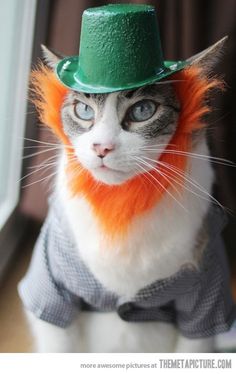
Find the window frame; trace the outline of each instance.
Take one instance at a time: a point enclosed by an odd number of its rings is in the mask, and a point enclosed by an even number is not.
[[[24,105],[21,109],[16,103],[17,110],[14,114],[14,123],[13,128],[17,128],[18,134],[14,138],[13,146],[16,148],[10,162],[10,175],[8,183],[12,183],[16,188],[9,191],[7,198],[1,208],[5,216],[1,218],[0,225],[0,283],[3,278],[8,268],[14,253],[20,250],[19,245],[29,226],[29,218],[24,216],[20,211],[19,205],[22,192],[20,179],[21,175],[25,175],[28,160],[23,160],[22,156],[27,155],[28,150],[23,148],[27,141],[24,141],[24,136],[34,138],[36,135],[37,129],[35,125],[37,121],[36,113],[32,113],[32,106],[28,101],[29,73],[31,68],[31,64],[35,63],[40,55],[40,44],[46,42],[48,31],[48,24],[51,6],[53,2],[52,0],[24,0],[24,4],[30,5],[30,12],[24,12],[24,29],[22,33],[22,45],[18,47],[21,52],[21,57],[20,64],[24,64],[24,68],[17,87],[16,92],[22,96],[21,88],[24,87]],[[27,57],[24,63],[24,54],[28,43]],[[18,170],[17,175],[13,172],[17,164]],[[16,113],[21,117],[21,126],[19,126],[19,118]],[[29,15],[34,11],[34,18]],[[17,94],[14,99],[17,100]]]
[[[22,13],[19,20],[20,24],[20,35],[18,34],[17,38],[19,42],[15,59],[17,63],[12,74],[8,90],[11,94],[9,110],[11,108],[10,118],[5,118],[10,128],[6,137],[8,152],[6,159],[8,161],[5,185],[5,190],[3,194],[3,199],[0,203],[0,231],[14,210],[19,200],[20,190],[20,180],[22,165],[22,159],[26,119],[28,88],[28,83],[31,60],[33,41],[34,30],[37,0],[25,0],[21,4],[21,9]],[[17,12],[17,2],[15,12]],[[7,127],[5,123],[5,130]]]

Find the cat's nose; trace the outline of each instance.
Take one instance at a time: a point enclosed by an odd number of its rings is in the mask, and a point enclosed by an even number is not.
[[[98,157],[103,158],[110,152],[115,149],[115,145],[111,143],[103,144],[94,143],[92,146],[92,148],[95,152]]]

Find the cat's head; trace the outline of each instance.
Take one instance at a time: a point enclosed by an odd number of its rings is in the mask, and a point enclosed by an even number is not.
[[[177,92],[176,87],[181,84],[181,73],[177,74],[157,83],[133,90],[104,94],[89,94],[68,90],[64,98],[61,108],[61,118],[63,130],[74,150],[75,155],[82,167],[90,172],[95,180],[110,185],[116,185],[121,184],[146,171],[153,169],[166,147],[170,145],[178,127],[182,104]],[[208,74],[213,62],[222,50],[225,38],[203,52],[189,59],[189,65],[200,67],[201,74]],[[47,65],[53,68],[60,58],[44,47],[43,51]]]

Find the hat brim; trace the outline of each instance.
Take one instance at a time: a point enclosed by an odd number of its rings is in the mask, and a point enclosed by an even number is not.
[[[154,83],[173,74],[178,71],[183,69],[190,64],[188,61],[164,61],[164,68],[161,72],[144,80],[133,83],[129,83],[125,85],[113,87],[104,86],[100,85],[93,85],[85,84],[81,81],[77,71],[78,69],[79,56],[72,56],[74,57],[69,57],[62,60],[57,64],[55,71],[58,78],[65,86],[73,90],[82,92],[87,93],[92,93],[96,94],[101,93],[109,93],[118,91],[134,89],[150,84]]]

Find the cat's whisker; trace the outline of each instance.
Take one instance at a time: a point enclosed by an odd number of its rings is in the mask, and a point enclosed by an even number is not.
[[[134,158],[141,162],[145,165],[149,167],[153,170],[154,169],[162,176],[163,176],[164,179],[168,181],[177,194],[181,197],[179,190],[177,189],[175,185],[171,182],[170,181],[164,174],[162,171],[162,170],[157,169],[152,166],[154,165],[152,165],[141,158],[140,157],[136,157]]]
[[[52,157],[39,164],[28,168],[31,169],[35,169],[43,167],[49,165],[53,164],[58,165],[58,162],[56,158],[54,157]]]
[[[210,200],[220,207],[221,209],[225,210],[225,207],[215,198],[204,188],[195,180],[189,176],[187,178],[186,173],[185,173],[180,169],[175,167],[171,167],[171,169],[168,164],[164,162],[163,165],[171,170],[182,178],[183,178],[187,181],[186,182],[190,184],[197,189],[210,198]]]
[[[211,156],[189,152],[174,150],[163,150],[162,154],[165,154],[182,155],[190,158],[197,159],[204,161],[210,160],[213,163],[226,166],[235,167],[236,167],[236,164],[233,162],[229,160],[223,158]],[[154,152],[159,149],[157,148],[146,148],[143,150],[150,151],[150,153]]]
[[[67,153],[67,160],[69,163],[75,161],[79,166],[79,162],[77,156],[73,153],[72,153],[68,155]]]
[[[205,195],[203,196],[198,194],[194,191],[187,188],[186,185],[187,184],[182,184],[184,188],[189,190],[192,193],[207,201],[209,201],[215,204],[221,208],[221,209],[231,213],[231,210],[222,205],[220,202],[204,188],[193,179],[191,178],[185,178],[187,177],[183,174],[181,177],[182,179],[183,177],[185,181],[191,185],[192,185],[198,190]],[[173,170],[175,173],[177,172]]]
[[[140,151],[142,149],[146,149],[153,148],[157,149],[169,146],[172,146],[176,148],[177,147],[176,144],[166,143],[159,143],[161,144],[150,146],[152,145],[146,145],[139,147]]]
[[[136,168],[139,176],[140,176],[141,180],[145,185],[145,186],[147,185],[143,182],[148,181],[145,183],[151,183],[159,192],[160,190],[159,188],[158,190],[158,185],[155,184],[153,180],[150,180],[148,176],[147,177],[146,173],[144,173],[142,169],[140,169],[138,162],[134,164],[138,167]],[[145,179],[145,181],[144,181],[142,177],[146,178]]]
[[[25,137],[21,138],[21,139],[32,142],[45,145],[56,146],[60,146],[60,143],[52,143],[43,141],[30,138]]]
[[[83,171],[84,170],[82,166],[78,163],[77,163],[75,168],[74,166],[72,171],[70,171],[70,174],[69,174],[72,179],[75,177],[78,177]],[[73,159],[68,159],[68,165],[69,165],[71,161],[78,161],[76,157],[76,159],[71,158]]]
[[[209,202],[212,200],[203,195],[201,195],[194,191],[194,190],[187,187],[186,184],[183,184],[181,179],[175,176],[174,178],[173,175],[170,171],[169,173],[166,169],[164,173],[162,169],[162,173],[169,177],[173,182],[177,184],[181,187],[182,187],[186,190],[198,197]]]
[[[208,196],[210,202],[211,201],[212,201],[222,208],[223,210],[225,209],[220,202],[216,199],[209,193],[200,185],[193,179],[191,177],[187,177],[185,173],[180,169],[169,164],[168,163],[159,161],[160,160],[151,159],[147,157],[142,157],[156,163],[158,165],[160,165],[165,168],[170,170],[170,171],[176,175],[178,175],[180,178],[194,187],[206,196]],[[202,197],[194,191],[190,189],[188,189],[190,193],[197,194],[197,196]],[[152,168],[159,172],[159,169],[154,167]],[[184,186],[183,182],[182,185],[183,186]],[[151,163],[150,166],[152,166]]]
[[[208,155],[198,154],[190,152],[179,151],[175,151],[169,150],[168,151],[164,151],[166,154],[167,152],[169,153],[185,155],[189,157],[194,157],[198,158],[214,160],[218,161],[223,162],[230,165],[231,166],[236,166],[232,161],[222,158]]]
[[[51,149],[51,146],[45,145],[35,145],[31,146],[25,146],[24,149],[29,149],[34,148],[39,149],[46,148]],[[61,148],[59,149],[63,149],[63,146],[59,146],[58,149]]]
[[[175,150],[167,149],[169,150],[164,150],[163,153],[168,153],[179,154],[189,156],[197,156],[208,159],[216,159],[216,160],[228,162],[234,164],[234,163],[229,160],[223,158],[211,156],[210,155],[206,155],[197,153],[184,151],[179,150]],[[157,147],[153,147],[149,146],[151,147],[143,147],[142,149],[148,150],[152,150],[154,151],[160,149]]]
[[[22,188],[26,188],[31,186],[37,183],[39,183],[48,179],[52,177],[57,174],[57,170],[56,172],[52,173],[49,175],[43,178],[33,182],[26,185],[22,186]]]
[[[54,147],[44,150],[39,151],[31,154],[29,155],[23,156],[22,159],[26,159],[42,154],[50,151],[54,151],[58,149],[57,147]]]
[[[201,192],[205,195],[208,196],[211,201],[215,203],[219,206],[224,210],[225,209],[219,201],[215,198],[195,180],[189,176],[187,178],[187,173],[176,167],[165,162],[159,161],[158,159],[157,163],[165,168],[169,169],[170,171],[174,173]],[[153,161],[155,160],[150,159]]]
[[[57,164],[58,163],[55,162],[51,163],[44,165],[41,167],[33,171],[25,176],[26,177],[30,177],[35,174],[36,176],[36,172],[38,176],[39,174],[39,176],[44,174],[48,172],[50,170],[48,169],[55,168],[56,170],[57,166]],[[21,179],[25,179],[24,177]]]
[[[175,166],[170,164],[163,161],[158,160],[149,158],[145,156],[142,157],[150,161],[157,162],[155,163],[165,167],[166,168],[170,169],[172,171],[177,171],[175,172],[180,174],[179,175],[182,179],[183,177],[188,178],[185,176],[189,174],[188,173],[183,171],[183,170]],[[191,183],[196,183],[196,186],[198,183],[196,181],[189,176],[189,181],[193,182]]]
[[[39,167],[35,170],[34,170],[29,173],[25,175],[16,182],[18,183],[30,176],[38,172],[43,170],[43,169],[57,165],[57,162],[52,162],[54,163],[48,163],[50,164],[43,165]]]
[[[83,171],[82,169],[77,169],[76,171],[70,174],[71,181],[72,180],[76,177],[77,179]]]
[[[34,172],[29,173],[21,178],[18,182],[19,182],[23,179],[24,179],[29,176],[35,172],[35,173],[40,171],[44,169],[46,169],[43,171],[46,171],[48,167],[52,167],[53,165],[57,166],[58,164],[58,155],[56,154],[49,157],[45,160],[39,164],[37,165],[29,166],[28,169],[36,169],[32,171]]]
[[[40,170],[36,170],[40,172],[40,174],[47,172],[49,168],[55,167],[57,166],[57,162],[51,162],[53,163],[49,163],[40,168]]]
[[[54,162],[42,163],[41,164],[30,167],[28,168],[32,170],[33,170],[33,169],[37,171],[37,170],[41,170],[40,169],[45,167],[49,165],[53,165],[52,164],[56,165],[58,164],[57,160],[52,161]]]
[[[28,169],[34,169],[41,166],[50,161],[54,159],[56,159],[55,163],[56,162],[57,162],[58,155],[56,154],[54,155],[53,155],[45,160],[39,164],[38,165],[28,166]]]
[[[74,147],[70,145],[66,144],[56,143],[52,143],[38,140],[30,138],[22,137],[24,138],[19,138],[27,141],[29,141],[34,142],[40,144],[54,146],[56,147],[57,146],[63,149],[63,148],[70,149],[74,149]]]
[[[170,182],[169,180],[171,179],[174,183],[178,184],[179,186],[184,188],[186,190],[193,194],[197,197],[204,200],[209,201],[213,200],[203,195],[201,195],[196,192],[192,189],[188,188],[185,184],[182,183],[182,179],[179,178],[175,176],[174,178],[172,174],[166,170],[163,173],[163,169],[160,173],[160,170],[155,168],[155,170],[161,174],[161,175],[166,177],[166,179]],[[176,189],[176,186],[175,189],[181,197],[180,191]],[[150,183],[151,182],[153,183],[151,184],[155,184],[153,182],[148,179]],[[171,183],[172,187],[174,187],[173,183]],[[143,173],[142,175],[146,177],[145,173],[144,175]],[[151,163],[150,166],[152,166]]]
[[[140,182],[143,184],[144,184],[145,188],[147,185],[147,183],[145,183],[147,181],[143,180],[142,176],[145,174],[141,173],[140,174],[140,169],[138,167],[138,163],[135,163],[134,168],[135,172],[134,175],[135,177],[139,177],[140,178]]]
[[[187,210],[175,197],[171,192],[166,189],[162,183],[156,178],[147,170],[142,166],[139,164],[138,164],[141,169],[146,173],[159,184],[164,191],[166,191],[167,194],[179,205],[187,212]],[[157,172],[159,172],[158,169]]]

